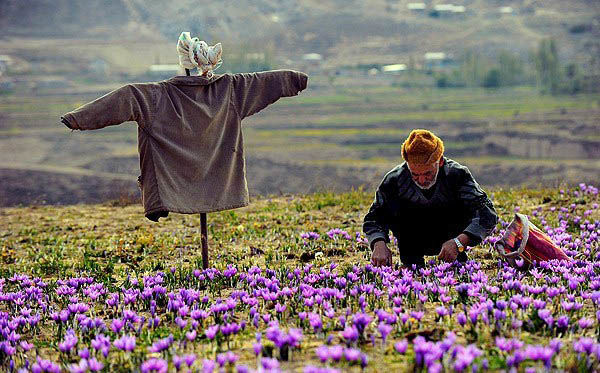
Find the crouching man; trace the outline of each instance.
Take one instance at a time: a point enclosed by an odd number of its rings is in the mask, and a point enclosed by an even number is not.
[[[374,201],[364,219],[363,230],[367,237],[372,251],[372,263],[378,266],[392,266],[392,252],[388,246],[390,229],[397,240],[402,263],[406,266],[424,266],[424,255],[438,255],[438,258],[447,262],[466,261],[467,256],[464,250],[467,246],[475,246],[491,233],[497,222],[497,215],[492,203],[485,193],[474,179],[467,167],[443,156],[444,148],[442,140],[429,131],[418,129],[412,131],[406,141],[402,144],[401,153],[405,162],[397,166],[386,174],[376,192]]]

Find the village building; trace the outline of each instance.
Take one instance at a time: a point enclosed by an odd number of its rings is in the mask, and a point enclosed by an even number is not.
[[[10,65],[11,65],[13,61],[11,57],[7,55],[0,55],[0,76],[4,74],[8,69]]]
[[[429,52],[424,54],[424,67],[426,70],[435,71],[451,68],[456,66],[456,61],[450,56],[443,52]]]
[[[396,75],[400,74],[405,71],[406,71],[407,67],[406,64],[392,64],[388,65],[384,65],[382,68],[382,72],[385,74],[392,75]]]
[[[307,53],[302,56],[302,62],[301,69],[309,73],[314,73],[322,71],[323,57],[321,54],[315,53]]]
[[[436,4],[433,9],[434,14],[441,17],[446,17],[460,15],[464,15],[466,12],[466,7],[461,5],[447,4]]]
[[[147,74],[150,78],[154,80],[167,79],[178,75],[182,75],[182,67],[178,64],[154,64],[149,67]]]
[[[426,4],[421,2],[422,3],[408,3],[407,6],[408,10],[415,13],[423,13],[426,9]]]

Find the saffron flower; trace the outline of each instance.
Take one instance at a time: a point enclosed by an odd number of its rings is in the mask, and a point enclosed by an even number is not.
[[[166,361],[162,359],[156,358],[150,358],[150,359],[146,361],[141,365],[140,369],[142,373],[166,373],[168,370],[168,365]]]
[[[114,341],[114,346],[119,349],[123,351],[130,352],[134,350],[136,346],[136,336],[126,335]]]
[[[408,346],[408,342],[406,339],[402,339],[404,340],[399,341],[394,344],[394,348],[397,352],[401,354],[405,354],[406,351]]]

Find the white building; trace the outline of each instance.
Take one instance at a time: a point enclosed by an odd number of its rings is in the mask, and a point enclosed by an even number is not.
[[[322,55],[321,55],[317,53],[307,53],[309,54],[304,54],[302,58],[304,61],[309,62],[317,63],[322,61],[323,59]]]
[[[446,58],[446,53],[442,52],[427,52],[424,57],[426,61],[431,60],[442,60]]]
[[[406,70],[407,68],[408,67],[404,64],[392,64],[388,65],[384,65],[382,68],[383,73],[388,74],[397,74],[402,72]]]
[[[447,4],[439,4],[434,6],[434,10],[438,12],[440,15],[444,15],[463,14],[466,12],[466,7],[461,5]]]
[[[180,65],[176,64],[155,64],[150,66],[148,70],[148,74],[153,77],[162,78],[168,78],[173,76],[182,75],[184,69]]]
[[[408,2],[407,7],[410,11],[417,12],[424,12],[426,8],[426,4],[424,3],[409,3]]]
[[[455,67],[456,63],[452,57],[443,52],[429,52],[424,55],[425,62],[424,63],[424,67],[429,70],[445,69],[446,68]]]
[[[0,55],[0,75],[1,75],[8,70],[9,65],[13,64],[12,63],[12,59],[10,56],[6,55]]]
[[[314,73],[320,71],[322,68],[323,60],[324,60],[322,55],[317,53],[307,53],[302,56],[302,63],[301,68],[305,69],[310,73]]]

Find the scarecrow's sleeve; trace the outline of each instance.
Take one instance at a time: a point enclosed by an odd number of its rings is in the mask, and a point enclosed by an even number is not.
[[[363,227],[363,231],[367,237],[371,250],[376,241],[382,240],[388,243],[390,242],[389,235],[389,222],[392,221],[389,207],[389,192],[386,191],[386,187],[385,178],[376,191],[374,200],[367,213],[364,218]]]
[[[305,73],[289,70],[276,70],[262,72],[233,74],[233,98],[234,104],[241,118],[253,115],[276,101],[282,97],[286,97],[295,96],[307,86],[308,77]]]
[[[492,202],[474,179],[469,170],[465,166],[458,191],[460,200],[470,216],[470,222],[463,232],[469,236],[471,240],[470,246],[474,246],[479,244],[492,232],[497,223],[498,218]]]
[[[62,123],[71,129],[84,130],[90,130],[103,128],[112,125],[117,125],[129,121],[135,121],[142,127],[149,123],[152,112],[153,104],[152,92],[148,84],[129,84],[115,90],[68,113],[64,114],[61,118]]]

